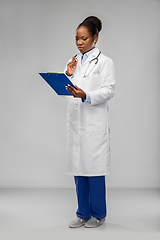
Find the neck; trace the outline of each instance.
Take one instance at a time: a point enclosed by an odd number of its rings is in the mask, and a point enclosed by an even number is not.
[[[81,54],[85,55],[84,54],[89,52],[95,48],[96,47],[92,47],[91,49]]]

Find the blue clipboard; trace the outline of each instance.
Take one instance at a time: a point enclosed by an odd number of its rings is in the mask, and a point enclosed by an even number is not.
[[[67,76],[63,73],[39,73],[42,77],[50,86],[58,95],[71,95],[71,94],[66,88],[66,87],[68,84],[76,88]]]

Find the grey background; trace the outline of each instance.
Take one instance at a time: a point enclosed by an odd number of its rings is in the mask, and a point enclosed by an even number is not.
[[[73,178],[65,174],[66,124],[66,98],[59,97],[52,91],[38,74],[39,72],[52,71],[63,71],[66,63],[77,51],[74,41],[76,27],[84,18],[90,15],[97,15],[102,21],[103,27],[97,47],[114,61],[116,72],[116,94],[110,102],[111,152],[111,176],[107,177],[107,186],[113,188],[130,188],[149,187],[153,188],[160,187],[160,106],[160,44],[160,0],[101,0],[97,1],[75,0],[61,1],[39,0],[0,0],[0,117],[0,187],[73,187]]]

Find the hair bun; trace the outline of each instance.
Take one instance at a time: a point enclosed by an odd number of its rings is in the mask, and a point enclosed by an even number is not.
[[[102,23],[100,19],[94,16],[90,16],[86,18],[83,22],[89,22],[93,24],[94,26],[95,24],[95,26],[98,30],[98,32],[100,32],[102,28]]]

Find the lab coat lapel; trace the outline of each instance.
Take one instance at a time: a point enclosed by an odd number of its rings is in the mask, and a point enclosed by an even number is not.
[[[77,57],[78,61],[78,64],[81,69],[81,60],[82,54],[80,53],[79,52]]]
[[[84,66],[94,58],[98,55],[99,51],[98,48],[95,48],[95,50],[87,59],[84,63],[83,66]]]

